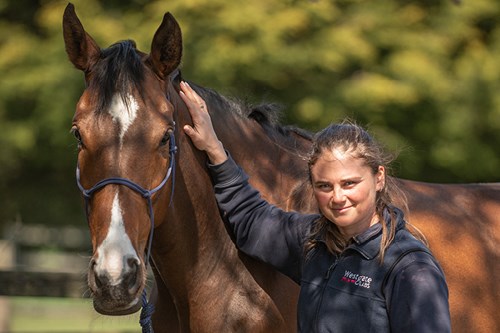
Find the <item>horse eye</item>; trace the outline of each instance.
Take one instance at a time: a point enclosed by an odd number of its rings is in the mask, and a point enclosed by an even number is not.
[[[162,138],[161,142],[160,143],[161,146],[164,146],[168,144],[170,140],[170,134],[167,130]]]
[[[74,136],[81,145],[82,142],[82,138],[80,133],[78,129],[76,128],[72,128],[71,131]]]

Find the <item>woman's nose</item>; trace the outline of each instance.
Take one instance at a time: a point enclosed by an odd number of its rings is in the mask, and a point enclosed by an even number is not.
[[[332,193],[331,200],[332,204],[336,204],[343,203],[345,200],[345,195],[342,189],[337,188],[332,191]]]

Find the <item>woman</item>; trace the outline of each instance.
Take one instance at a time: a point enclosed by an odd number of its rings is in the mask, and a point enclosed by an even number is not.
[[[181,95],[191,113],[193,126],[185,125],[184,130],[197,148],[207,153],[217,201],[227,224],[234,233],[236,244],[240,250],[273,266],[301,285],[298,307],[298,332],[451,332],[448,298],[448,291],[443,271],[426,246],[425,239],[404,221],[402,211],[393,204],[398,192],[386,175],[387,160],[377,143],[359,126],[347,123],[331,125],[316,135],[309,161],[309,175],[321,215],[308,215],[284,211],[264,201],[256,190],[249,185],[247,175],[237,166],[216,136],[205,103],[184,81],[181,85]]]

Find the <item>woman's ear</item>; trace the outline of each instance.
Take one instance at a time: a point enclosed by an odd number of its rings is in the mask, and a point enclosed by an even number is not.
[[[377,192],[382,190],[385,186],[385,174],[386,174],[384,166],[379,166],[378,169],[377,173],[375,174],[376,182],[376,190]]]

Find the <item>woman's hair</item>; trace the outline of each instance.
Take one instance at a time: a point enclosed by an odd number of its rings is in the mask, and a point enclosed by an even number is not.
[[[403,212],[408,213],[407,200],[405,194],[397,185],[393,178],[388,175],[389,166],[395,157],[391,154],[386,152],[381,145],[372,138],[369,133],[360,126],[348,120],[344,120],[342,123],[330,125],[316,134],[313,143],[308,162],[310,178],[311,176],[311,169],[324,152],[330,152],[335,149],[350,153],[353,157],[362,159],[375,175],[381,165],[386,169],[385,185],[376,195],[376,214],[383,220],[384,210],[388,210],[390,217],[388,223],[380,223],[382,227],[382,236],[379,257],[382,262],[387,248],[394,239],[397,223],[397,218],[393,207],[398,206]],[[344,238],[336,225],[323,216],[316,221],[305,249],[307,253],[315,247],[319,238],[324,240],[329,251],[335,254],[343,251],[350,240]],[[413,226],[407,223],[408,230],[417,238],[427,244],[424,236]]]

